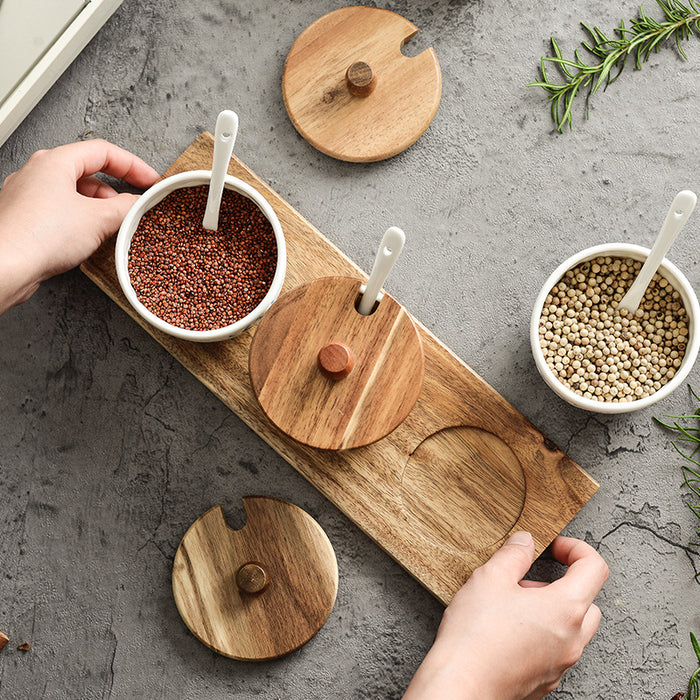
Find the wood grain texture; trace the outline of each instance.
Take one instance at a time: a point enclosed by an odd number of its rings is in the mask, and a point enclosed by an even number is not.
[[[440,600],[447,604],[472,571],[489,557],[504,538],[485,547],[455,546],[455,540],[468,543],[481,524],[452,513],[446,521],[417,526],[425,517],[406,501],[405,470],[411,456],[428,437],[449,427],[466,426],[493,434],[515,455],[525,477],[523,509],[510,531],[522,528],[533,533],[538,555],[599,488],[593,479],[415,319],[423,345],[425,368],[422,391],[414,407],[405,420],[385,438],[369,446],[345,451],[326,451],[307,447],[289,437],[270,422],[256,399],[248,375],[248,353],[256,328],[223,343],[195,344],[157,332],[136,314],[123,296],[115,274],[112,240],[83,265],[84,272],[246,423],[366,533]],[[279,217],[288,247],[288,267],[283,293],[303,283],[331,275],[355,277],[366,282],[367,276],[235,156],[228,172],[252,185],[265,196]],[[212,158],[213,140],[209,133],[201,134],[165,174],[207,167]],[[482,462],[496,461],[495,469],[512,470],[500,464],[506,449],[478,455]],[[500,500],[503,494],[494,493],[492,501]]]
[[[247,519],[242,530],[232,530],[227,524],[220,506],[216,506],[205,513],[188,529],[175,554],[172,578],[173,592],[178,610],[188,627],[199,640],[218,653],[241,660],[257,661],[279,657],[298,648],[316,634],[326,621],[334,605],[338,584],[337,562],[330,542],[318,523],[301,509],[287,502],[272,498],[243,498]]]
[[[297,38],[286,59],[282,82],[283,95],[288,114],[295,127],[308,142],[325,154],[343,160],[355,162],[377,161],[396,155],[414,143],[428,128],[438,108],[441,95],[441,71],[434,49],[427,49],[415,57],[405,57],[400,48],[417,33],[418,28],[400,15],[380,8],[355,6],[333,11],[316,20]],[[370,66],[372,77],[367,81],[368,72],[350,68],[361,64]]]
[[[296,440],[310,446],[325,449],[349,449],[367,445],[384,437],[403,421],[413,407],[420,393],[423,381],[424,361],[420,336],[409,314],[386,293],[373,313],[365,316],[356,311],[361,283],[358,278],[326,277],[296,288],[278,300],[260,322],[250,348],[250,375],[253,388],[265,414],[281,429]],[[319,350],[332,343],[340,343],[351,350],[355,362],[352,371],[342,379],[328,378],[318,367]]]

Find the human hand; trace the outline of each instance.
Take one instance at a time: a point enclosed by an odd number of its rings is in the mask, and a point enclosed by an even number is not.
[[[126,193],[119,193],[93,175],[103,172],[140,188],[148,188],[159,178],[159,174],[139,158],[124,150],[103,140],[97,139],[36,152],[22,168],[6,178],[0,191],[0,313],[30,297],[42,281],[72,268],[84,261],[115,231],[138,196]]]
[[[457,700],[537,700],[557,687],[565,671],[576,662],[599,626],[601,613],[593,601],[608,576],[608,567],[600,555],[585,542],[572,538],[557,536],[550,548],[554,558],[569,568],[563,577],[551,583],[522,580],[534,559],[534,545],[530,533],[520,532],[513,535],[489,561],[474,572],[446,609],[433,646],[418,670],[405,695],[403,700],[426,700],[436,698]]]

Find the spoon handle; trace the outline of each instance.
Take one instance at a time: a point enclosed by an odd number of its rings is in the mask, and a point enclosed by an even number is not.
[[[369,315],[378,299],[382,286],[399,255],[405,242],[405,234],[399,227],[390,227],[385,233],[381,241],[367,285],[357,308],[359,313],[363,315]]]
[[[628,291],[619,303],[618,308],[627,310],[632,314],[636,312],[648,286],[668,251],[694,209],[697,199],[696,195],[691,191],[685,190],[678,193],[672,203],[660,232],[639,274]]]
[[[238,116],[234,111],[224,110],[218,115],[215,130],[215,136],[211,178],[205,212],[202,224],[205,229],[216,231],[218,226],[219,213],[225,178],[232,153],[238,129]]]

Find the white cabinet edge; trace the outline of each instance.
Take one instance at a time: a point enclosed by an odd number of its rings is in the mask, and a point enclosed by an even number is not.
[[[0,147],[4,143],[59,77],[121,4],[123,0],[92,0],[79,14],[7,98],[0,108]]]

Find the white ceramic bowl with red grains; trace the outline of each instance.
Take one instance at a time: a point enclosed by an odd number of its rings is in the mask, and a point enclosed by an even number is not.
[[[226,241],[227,249],[215,249],[208,261],[206,252],[196,252],[203,260],[192,261],[193,256],[185,246],[185,233],[182,245],[171,245],[175,260],[168,260],[167,256],[155,257],[149,263],[151,268],[143,273],[135,267],[135,262],[130,252],[132,242],[144,236],[139,224],[147,213],[144,222],[159,209],[153,209],[171,194],[185,200],[177,214],[183,220],[183,230],[189,226],[193,229],[201,225],[202,213],[195,213],[189,218],[183,214],[189,193],[197,193],[197,202],[205,202],[212,171],[186,171],[164,179],[142,194],[125,218],[118,233],[115,248],[115,261],[118,280],[129,303],[149,324],[170,335],[195,342],[216,342],[235,337],[255,324],[279,296],[286,272],[286,245],[280,222],[271,206],[259,192],[238,178],[226,174],[218,234],[227,232],[224,224],[225,204],[233,196],[247,208],[246,215],[258,218],[242,228],[244,238],[247,231],[265,227],[260,239],[251,234],[248,246],[267,250],[276,247],[276,260],[268,262],[263,280],[255,280],[256,269],[252,270],[243,288],[228,259],[238,256],[235,241]],[[186,275],[197,276],[197,265],[209,268],[204,282],[199,281],[186,293],[199,304],[184,311],[182,320],[164,303],[159,307],[159,298],[167,299],[175,287],[188,284]],[[246,251],[247,261],[238,264],[251,266],[250,260],[255,261],[257,250]],[[207,288],[216,288],[217,297],[213,303],[206,300]],[[139,243],[144,251],[149,248],[148,240]],[[177,241],[177,232],[170,231],[171,241]],[[163,275],[158,272],[161,258],[163,262]],[[245,293],[246,302],[235,299]],[[236,211],[232,209],[231,222],[235,219]],[[202,228],[197,235],[209,232]],[[259,252],[264,264],[266,256]],[[220,312],[220,321],[214,320]],[[149,275],[155,278],[152,284]],[[248,297],[248,283],[251,291]]]
[[[645,408],[667,396],[684,382],[696,359],[700,343],[700,309],[696,295],[686,277],[665,258],[645,294],[636,315],[616,311],[617,305],[631,285],[649,254],[649,249],[632,244],[614,243],[585,249],[563,262],[546,281],[535,302],[530,327],[531,348],[539,372],[549,387],[564,400],[577,407],[599,413],[625,413]]]

